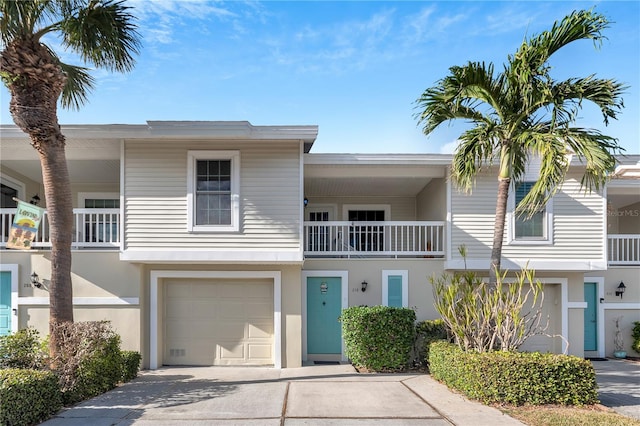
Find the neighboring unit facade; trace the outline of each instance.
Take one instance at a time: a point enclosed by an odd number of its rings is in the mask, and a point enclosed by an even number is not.
[[[123,338],[123,347],[142,352],[144,366],[151,369],[164,365],[272,365],[276,367],[296,367],[307,361],[346,361],[338,317],[343,308],[356,305],[389,305],[415,308],[419,320],[436,318],[430,277],[464,269],[487,270],[490,255],[497,180],[490,173],[479,177],[471,195],[459,192],[447,178],[451,155],[393,154],[310,154],[318,130],[316,126],[254,126],[246,122],[149,122],[145,125],[103,125],[63,126],[72,185],[75,218],[72,275],[76,321],[108,319]],[[545,285],[545,313],[551,318],[548,333],[563,337],[534,337],[522,349],[569,353],[581,356],[609,356],[613,351],[613,319],[622,316],[623,333],[630,336],[631,322],[640,320],[640,156],[625,158],[604,194],[580,191],[581,164],[576,163],[561,190],[540,213],[527,222],[511,215],[515,201],[526,194],[527,183],[513,191],[503,250],[503,267],[513,270],[529,264]],[[0,252],[0,335],[31,325],[46,334],[48,317],[47,277],[50,271],[48,233],[45,220],[32,251],[6,250],[8,230],[15,211],[13,196],[27,201],[37,194],[44,199],[39,160],[25,135],[13,126],[0,126],[0,178],[2,185]],[[34,271],[44,285],[40,289],[29,284]],[[627,287],[622,297],[614,296],[620,281]],[[468,249],[464,260],[457,250],[462,244]],[[525,181],[535,182],[535,166]],[[628,352],[632,341],[624,341]]]

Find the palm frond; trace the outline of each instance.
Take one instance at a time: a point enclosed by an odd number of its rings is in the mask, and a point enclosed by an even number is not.
[[[135,23],[135,17],[129,12],[130,7],[124,5],[124,1],[104,0],[106,1],[90,0],[87,7],[77,9],[61,21],[60,26],[63,36],[63,43],[80,54],[83,60],[94,64],[98,67],[123,72],[131,70],[135,63],[134,55],[139,53],[140,39]]]
[[[67,76],[67,80],[62,92],[60,100],[62,107],[79,110],[81,106],[88,102],[88,96],[94,87],[95,79],[88,73],[89,69],[87,68],[60,63],[60,65],[63,71]]]
[[[523,43],[513,57],[509,56],[509,61],[514,70],[523,72],[525,68],[540,75],[546,75],[548,70],[545,64],[553,54],[563,47],[578,40],[589,39],[593,40],[596,47],[599,47],[604,37],[601,32],[609,27],[609,21],[605,16],[590,10],[581,10],[573,12],[565,17],[559,22],[555,22],[549,31],[545,31]]]
[[[557,106],[566,103],[571,103],[574,108],[578,108],[584,99],[596,104],[601,110],[605,124],[608,124],[610,118],[616,119],[618,114],[624,106],[622,95],[629,87],[612,79],[597,79],[593,75],[585,78],[573,78],[554,84],[552,88],[554,102]]]
[[[451,167],[451,176],[457,187],[469,192],[475,186],[475,178],[480,170],[485,166],[489,166],[493,163],[497,146],[499,146],[500,134],[497,126],[485,125],[487,126],[478,126],[463,133],[460,137],[460,142],[455,151]]]
[[[450,68],[450,74],[437,82],[436,86],[426,90],[416,101],[416,107],[420,111],[414,116],[423,127],[423,133],[429,134],[444,122],[456,119],[465,119],[480,125],[491,125],[495,120],[490,117],[491,114],[502,116],[501,106],[502,86],[503,81],[500,76],[494,77],[492,64],[477,63],[470,62],[464,67],[455,66]]]

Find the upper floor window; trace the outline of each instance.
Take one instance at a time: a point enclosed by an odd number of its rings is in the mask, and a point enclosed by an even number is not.
[[[515,209],[532,189],[535,183],[530,181],[518,183],[512,195],[513,202],[511,208],[511,230],[510,235],[512,242],[541,243],[551,243],[551,221],[552,219],[551,204],[550,200],[545,207],[537,211],[531,216],[526,214],[518,215],[515,214]]]
[[[190,151],[188,155],[189,159],[188,182],[188,225],[189,231],[237,231],[239,227],[239,163],[240,159],[238,151]]]

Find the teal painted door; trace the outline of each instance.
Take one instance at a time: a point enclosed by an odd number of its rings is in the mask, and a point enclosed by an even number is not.
[[[597,283],[584,283],[584,292],[585,302],[587,303],[587,307],[584,311],[584,351],[596,351],[597,349]]]
[[[341,354],[341,324],[338,320],[342,307],[341,300],[342,288],[341,277],[307,277],[307,354]]]
[[[0,274],[0,336],[10,334],[11,330],[11,272],[7,271],[1,271]]]
[[[388,307],[403,307],[402,280],[402,276],[398,275],[392,275],[388,277]]]

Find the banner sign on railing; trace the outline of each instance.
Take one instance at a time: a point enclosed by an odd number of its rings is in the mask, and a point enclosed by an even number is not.
[[[31,245],[36,235],[45,210],[32,204],[13,198],[18,203],[17,212],[10,230],[10,234],[6,246],[7,248],[22,249],[31,249]]]

